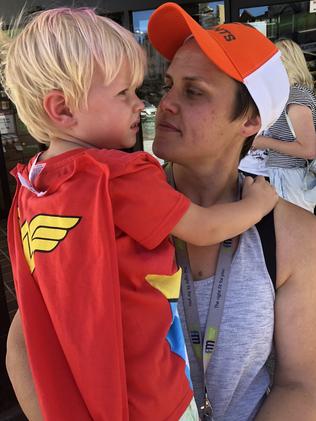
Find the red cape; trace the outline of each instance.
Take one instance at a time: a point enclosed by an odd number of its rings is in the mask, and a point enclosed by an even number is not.
[[[113,219],[108,186],[109,173],[105,165],[97,167],[86,157],[79,154],[77,159],[72,157],[67,172],[64,168],[52,184],[44,187],[48,192],[41,198],[18,182],[8,221],[8,241],[18,301],[22,319],[31,368],[44,419],[54,421],[85,420],[104,421],[128,421],[128,404],[124,364],[120,293]],[[18,166],[17,170],[27,180],[30,166]],[[29,262],[25,257],[25,250],[29,246]],[[84,179],[79,175],[84,167]],[[92,185],[99,194],[90,191]]]

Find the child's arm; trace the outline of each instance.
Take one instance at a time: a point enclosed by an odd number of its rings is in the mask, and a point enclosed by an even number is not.
[[[172,231],[173,235],[189,243],[199,246],[217,244],[227,239],[235,237],[248,229],[262,219],[262,217],[272,210],[278,201],[278,197],[273,187],[262,177],[258,177],[254,180],[250,177],[246,177],[243,190],[243,199],[239,201],[228,203],[216,204],[207,208],[203,208],[192,203],[185,214],[177,224]]]

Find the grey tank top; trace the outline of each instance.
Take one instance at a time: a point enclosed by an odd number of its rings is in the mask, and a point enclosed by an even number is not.
[[[207,371],[207,384],[208,394],[213,406],[215,421],[249,421],[253,420],[263,401],[270,383],[270,379],[267,367],[267,361],[271,351],[274,325],[274,306],[275,294],[273,285],[267,270],[259,235],[255,226],[242,235],[233,259],[220,330],[215,350]],[[179,301],[179,312],[182,322],[190,364],[194,392],[198,407],[202,405],[204,395],[198,364],[195,358],[188,335],[184,313],[182,297]],[[209,306],[210,296],[214,278],[194,282],[197,298],[198,308],[202,331],[204,332]]]

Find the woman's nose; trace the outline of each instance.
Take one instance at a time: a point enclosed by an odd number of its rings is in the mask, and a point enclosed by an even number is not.
[[[173,90],[169,90],[162,98],[160,102],[159,107],[162,111],[168,111],[172,113],[177,113],[179,108],[178,103],[176,99],[175,94],[171,91]]]

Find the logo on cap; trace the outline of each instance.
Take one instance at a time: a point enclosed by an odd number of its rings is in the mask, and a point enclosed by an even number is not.
[[[224,28],[220,26],[218,26],[213,29],[213,30],[217,32],[221,35],[223,36],[226,41],[231,41],[236,40],[236,38],[229,30]]]

